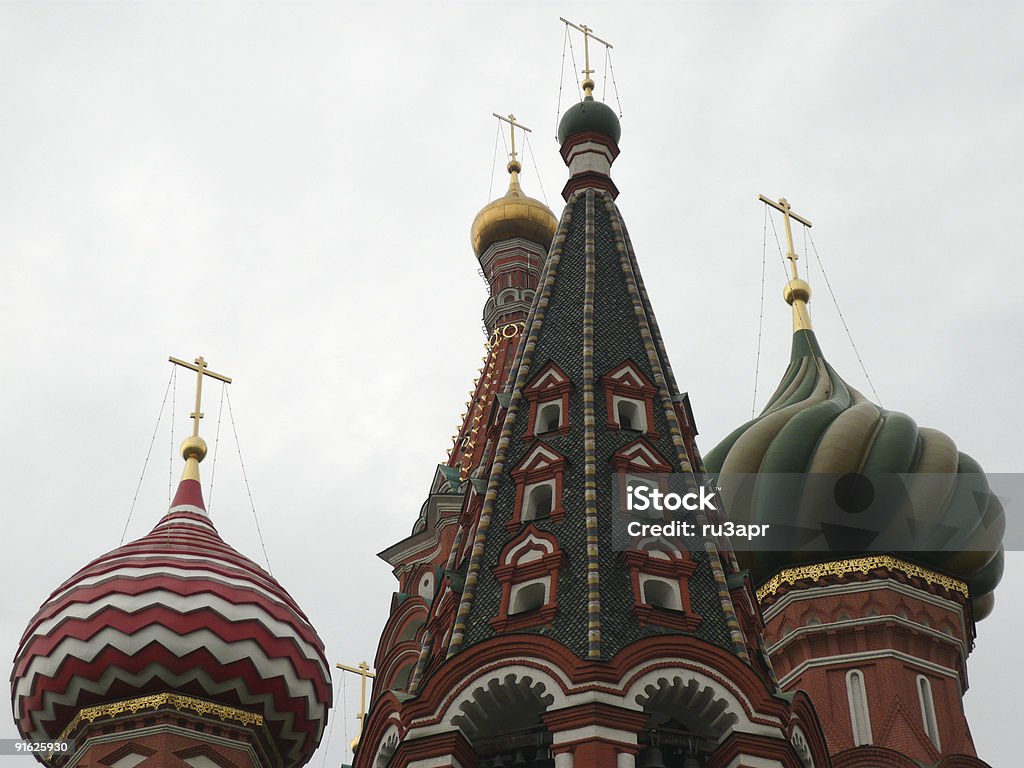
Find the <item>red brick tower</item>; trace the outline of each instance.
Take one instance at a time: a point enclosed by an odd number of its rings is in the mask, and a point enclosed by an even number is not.
[[[505,389],[545,259],[558,223],[546,205],[524,194],[518,177],[522,167],[514,155],[508,164],[510,179],[508,193],[485,206],[475,217],[471,231],[471,243],[490,291],[482,313],[486,337],[484,358],[447,463],[436,467],[430,493],[409,536],[379,554],[392,566],[400,588],[393,599],[391,616],[382,634],[374,663],[377,674],[375,690],[409,690],[410,678],[420,655],[420,637],[439,584],[454,577],[454,553],[466,535],[460,523],[467,488],[482,489],[486,483],[485,467],[489,456],[493,456],[497,420],[508,394]],[[520,125],[511,118],[513,132]]]
[[[333,693],[322,641],[296,603],[270,574],[223,542],[206,511],[199,481],[199,463],[206,454],[206,443],[198,436],[199,394],[197,390],[195,433],[183,442],[184,473],[169,510],[149,534],[93,560],[55,590],[28,625],[18,649],[11,679],[16,724],[26,741],[73,741],[73,751],[55,754],[48,765],[88,768],[294,768],[307,764],[322,738]],[[206,366],[200,357],[195,364],[200,383]]]
[[[794,328],[790,366],[761,415],[734,431],[706,457],[708,471],[718,473],[727,512],[737,522],[769,523],[782,534],[756,551],[736,553],[755,581],[766,624],[765,640],[780,684],[786,692],[806,691],[818,712],[835,767],[980,766],[961,701],[968,686],[966,660],[974,644],[975,624],[992,610],[993,592],[1002,572],[1003,511],[978,464],[937,430],[921,428],[907,415],[880,408],[847,384],[826,360],[812,328],[808,308],[811,287],[797,276],[787,202],[772,204],[784,212],[793,274],[784,295],[793,308]]]
[[[677,386],[621,215],[609,169],[619,152],[620,123],[611,109],[593,99],[588,77],[583,100],[567,111],[560,124],[561,154],[569,168],[565,208],[548,253],[538,253],[539,276],[529,274],[534,238],[499,238],[476,246],[493,291],[484,317],[503,308],[502,291],[536,291],[508,363],[496,370],[508,378],[478,386],[459,439],[471,437],[438,472],[412,536],[384,553],[401,582],[377,653],[378,681],[355,757],[356,768],[516,766],[690,768],[796,768],[828,765],[824,739],[807,696],[783,697],[762,648],[760,614],[751,582],[738,572],[731,552],[702,537],[675,545],[650,539],[623,550],[615,545],[614,477],[638,473],[672,473],[692,480],[700,464],[688,402]],[[504,253],[526,268],[524,285],[494,283]],[[525,294],[509,292],[510,304]]]

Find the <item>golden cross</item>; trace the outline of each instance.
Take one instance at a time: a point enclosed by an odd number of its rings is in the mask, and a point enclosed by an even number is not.
[[[533,132],[529,128],[522,124],[517,122],[514,114],[510,114],[506,117],[493,112],[492,115],[500,120],[510,124],[511,142],[511,150],[510,155],[511,161],[516,162],[515,135],[515,129],[518,128],[526,132]]]
[[[791,270],[791,278],[794,280],[798,279],[798,274],[796,265],[796,261],[798,257],[794,249],[790,219],[794,219],[809,228],[812,226],[811,222],[792,211],[789,203],[785,198],[781,198],[778,202],[773,201],[763,195],[759,195],[758,199],[762,202],[782,212],[784,216],[785,228],[787,239],[788,252],[785,257],[790,260]]]
[[[365,705],[366,693],[366,682],[368,678],[372,679],[376,677],[376,674],[371,672],[367,661],[361,661],[357,668],[338,663],[336,667],[343,670],[360,675],[361,681],[360,704],[359,712],[356,717],[359,724],[356,736],[352,741],[350,746],[354,752],[359,743],[366,713]]]
[[[591,95],[594,87],[594,83],[589,76],[596,71],[590,68],[589,51],[589,39],[592,38],[596,41],[602,43],[608,49],[613,49],[612,45],[593,34],[593,29],[584,24],[577,25],[561,17],[560,21],[584,34],[585,58],[585,66],[582,72],[585,77],[582,87],[587,94]]]
[[[202,382],[205,375],[229,384],[233,382],[231,378],[208,370],[206,360],[201,356],[195,359],[195,363],[191,364],[171,356],[169,361],[175,364],[196,372],[197,376],[195,402],[195,408],[190,417],[194,420],[193,436],[199,436],[199,420],[204,417],[201,410]]]

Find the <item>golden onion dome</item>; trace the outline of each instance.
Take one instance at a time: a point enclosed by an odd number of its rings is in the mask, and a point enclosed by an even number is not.
[[[474,219],[471,230],[471,242],[478,258],[493,244],[500,241],[519,237],[549,248],[557,228],[557,219],[546,205],[524,194],[519,183],[520,164],[514,160],[507,165],[511,175],[509,188],[506,194],[483,207]]]

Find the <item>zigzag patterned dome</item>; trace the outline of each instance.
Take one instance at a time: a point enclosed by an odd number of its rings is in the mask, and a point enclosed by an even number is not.
[[[17,651],[12,679],[13,706],[18,728],[26,740],[55,740],[83,707],[154,693],[172,691],[260,714],[285,767],[305,765],[321,740],[333,694],[322,641],[297,604],[270,574],[223,542],[206,512],[198,479],[188,479],[189,466],[168,512],[148,535],[95,559],[55,590],[30,622]]]

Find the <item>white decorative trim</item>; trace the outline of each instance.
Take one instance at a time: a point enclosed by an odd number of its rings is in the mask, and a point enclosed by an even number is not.
[[[455,768],[462,768],[462,764],[451,755],[443,755],[423,760],[415,761],[408,763],[408,768],[447,768],[451,766]]]
[[[864,673],[858,669],[852,669],[845,675],[854,746],[872,745],[873,739]]]
[[[796,640],[806,635],[824,632],[832,633],[837,629],[867,626],[892,622],[903,626],[915,632],[927,635],[941,642],[956,646],[966,660],[969,651],[964,642],[938,630],[892,614],[888,614],[872,617],[866,617],[826,623],[807,625],[796,628],[767,648],[771,657]]]
[[[916,680],[924,730],[935,748],[941,752],[941,743],[931,687],[930,682],[924,675],[918,674]]]
[[[562,745],[590,739],[603,739],[630,745],[638,745],[637,736],[633,732],[596,725],[591,725],[553,733],[552,742],[554,746]]]
[[[546,538],[538,537],[531,533],[523,541],[518,544],[509,552],[504,560],[505,563],[521,563],[528,562],[537,558],[523,559],[517,559],[516,556],[519,552],[532,546],[542,548],[546,554],[551,554],[554,550],[554,546],[552,542]]]
[[[738,756],[731,761],[726,768],[784,768],[784,764],[776,760],[757,756],[744,754]]]
[[[886,658],[894,658],[951,678],[958,683],[958,692],[962,697],[962,691],[959,691],[959,676],[957,671],[921,659],[899,651],[891,650],[863,652],[822,657],[808,660],[798,665],[784,676],[779,679],[779,685],[783,690],[798,677],[810,668],[825,666],[835,666],[845,664],[853,664]]]
[[[710,688],[715,698],[724,701],[727,705],[724,711],[735,716],[737,721],[730,730],[741,732],[764,735],[774,738],[782,737],[781,722],[776,718],[769,718],[779,725],[776,727],[752,722],[747,713],[754,710],[748,699],[742,698],[740,692],[728,689],[710,675],[711,668],[690,661],[686,666],[671,666],[654,669],[638,677],[623,695],[626,704],[635,705],[639,710],[644,708],[635,700],[642,695],[646,695],[646,687],[651,686],[657,688],[659,679],[673,680],[678,677],[683,684],[694,679],[702,688]],[[628,679],[631,675],[627,672],[624,678]],[[648,662],[644,666],[648,666],[653,662]]]
[[[765,624],[786,608],[790,603],[811,600],[817,600],[824,596],[832,596],[872,591],[893,591],[936,606],[962,617],[964,612],[957,602],[943,598],[891,579],[876,580],[870,582],[842,584],[838,584],[822,587],[809,587],[789,591],[765,610],[763,613]]]

